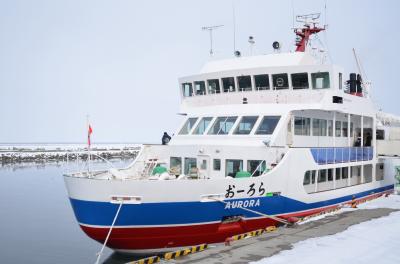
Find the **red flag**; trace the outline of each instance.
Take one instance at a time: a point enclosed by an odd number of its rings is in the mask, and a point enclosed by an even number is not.
[[[91,144],[91,140],[90,137],[93,131],[90,124],[89,123],[88,132],[88,144],[89,148]]]

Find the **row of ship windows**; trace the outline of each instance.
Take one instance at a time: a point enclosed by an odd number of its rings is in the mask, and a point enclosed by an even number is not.
[[[294,117],[294,135],[310,136],[312,133],[312,136],[333,136],[333,120],[329,120],[312,118],[298,117]],[[335,121],[335,137],[344,137],[353,136],[353,122],[350,123],[350,132],[348,132],[348,121]]]
[[[195,135],[203,135],[208,131],[208,135],[226,135],[230,133],[236,122],[238,118],[237,116],[223,116],[221,117],[204,117],[200,119],[196,117],[192,117],[187,120],[179,132],[179,135],[186,135],[190,134]],[[255,132],[256,135],[268,135],[272,134],[276,126],[280,119],[280,116],[242,116],[240,120],[233,131],[233,135],[249,135],[252,131],[256,124],[260,117],[261,120]],[[214,122],[211,121],[215,118]]]
[[[190,97],[196,95],[216,94],[221,93],[221,86],[224,93],[240,91],[265,90],[269,90],[271,81],[274,90],[289,89],[289,74],[285,73],[281,73],[277,74],[263,74],[251,76],[252,75],[246,75],[234,77],[227,77],[219,79],[209,79],[206,81],[198,81],[182,83],[182,92],[184,97]],[[313,89],[325,89],[330,88],[329,72],[317,72],[315,73],[311,73],[311,83]],[[290,74],[291,86],[294,89],[310,89],[308,73],[294,73]]]
[[[197,167],[197,158],[185,157],[184,158],[178,157],[170,157],[170,170],[176,175],[184,174],[189,176],[198,173],[198,169],[207,170],[208,165],[206,160],[203,160],[201,164],[199,164],[200,168]],[[243,160],[233,159],[225,159],[225,176],[229,176],[235,178],[237,173],[243,171]],[[250,173],[251,176],[258,176],[262,174],[266,169],[266,165],[265,161],[261,160],[247,160],[247,164],[246,171]],[[221,159],[213,159],[212,163],[212,169],[215,171],[221,171]]]
[[[308,193],[330,190],[337,188],[341,188],[355,185],[363,183],[367,183],[372,182],[372,164],[364,165],[364,180],[365,181],[361,182],[361,165],[355,166],[323,169],[306,171],[304,177],[303,183]],[[375,177],[376,181],[380,181],[384,179],[384,167],[383,163],[378,163],[380,164],[376,164],[376,175]],[[336,185],[332,184],[335,180]]]

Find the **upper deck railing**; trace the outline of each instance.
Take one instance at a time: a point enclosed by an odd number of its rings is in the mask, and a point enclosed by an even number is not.
[[[199,106],[216,105],[239,104],[306,104],[320,102],[323,98],[326,91],[324,90],[301,90],[262,90],[258,91],[247,91],[232,93],[208,94],[208,95],[188,97],[184,97],[182,103],[183,106]]]
[[[328,164],[341,163],[353,162],[373,160],[373,147],[337,147],[335,148],[311,148],[311,153],[314,159],[314,161],[320,165]]]

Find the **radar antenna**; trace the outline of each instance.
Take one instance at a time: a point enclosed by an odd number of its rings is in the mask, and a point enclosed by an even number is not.
[[[296,21],[300,23],[304,23],[302,28],[294,28],[294,31],[297,36],[296,43],[296,52],[305,52],[309,39],[311,35],[319,33],[321,31],[325,30],[325,24],[324,27],[318,27],[317,24],[319,23],[320,13],[313,13],[311,14],[301,15],[297,15],[296,17]]]
[[[210,52],[210,56],[213,56],[214,52],[213,51],[213,36],[212,34],[213,30],[214,30],[220,27],[222,27],[225,25],[215,25],[213,26],[206,26],[202,27],[202,30],[205,31],[209,31],[210,43],[210,49],[209,54]]]

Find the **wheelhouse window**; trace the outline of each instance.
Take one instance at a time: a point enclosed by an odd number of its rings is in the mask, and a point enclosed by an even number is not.
[[[377,129],[376,132],[376,139],[379,140],[384,140],[385,138],[385,131],[381,129]]]
[[[291,74],[291,77],[293,89],[308,89],[309,87],[308,77],[308,73],[294,73],[296,74]]]
[[[208,88],[208,93],[211,94],[220,93],[220,87],[219,80],[217,79],[210,79],[212,80],[207,80]]]
[[[328,136],[333,136],[333,120],[328,120]]]
[[[247,135],[251,132],[254,125],[258,118],[257,116],[246,116],[242,117],[239,123],[234,132],[235,135]]]
[[[197,159],[195,158],[185,158],[184,171],[185,175],[192,175],[197,173]]]
[[[333,169],[331,168],[329,169],[327,169],[327,177],[328,181],[333,181]]]
[[[196,81],[194,82],[195,90],[196,95],[204,95],[206,94],[205,87],[205,82],[203,81]]]
[[[307,185],[311,183],[311,176],[310,171],[306,171],[303,181],[303,185]]]
[[[318,183],[325,182],[327,181],[327,174],[325,169],[321,169],[323,170],[319,170],[318,173]]]
[[[340,180],[341,178],[341,173],[342,169],[340,168],[335,168],[335,178],[336,180]]]
[[[213,135],[225,135],[229,133],[229,132],[232,128],[237,118],[236,116],[232,117],[218,117],[214,123],[208,134]]]
[[[260,124],[255,133],[257,135],[271,135],[274,131],[280,119],[280,116],[264,116]]]
[[[189,97],[193,96],[193,90],[192,83],[182,83],[182,89],[184,98],[185,97]]]
[[[199,122],[197,126],[193,132],[194,135],[200,135],[204,134],[204,133],[208,127],[212,119],[212,117],[203,117]]]
[[[321,120],[317,119],[312,119],[312,135],[315,136],[320,136],[319,125],[319,121]]]
[[[288,74],[284,73],[285,74],[273,74],[272,76],[274,89],[288,89],[289,87],[288,78]]]
[[[223,92],[234,92],[236,91],[235,86],[235,82],[234,77],[228,77],[226,78],[222,78],[223,90]]]
[[[342,167],[342,172],[341,176],[342,174],[342,179],[347,179],[348,177],[348,167]]]
[[[310,135],[310,126],[311,126],[310,122],[310,118],[299,117],[295,117],[294,122],[294,131],[295,135],[308,136]]]
[[[315,184],[315,180],[317,172],[318,171],[313,170],[311,171],[307,171],[304,173],[303,184],[304,185],[306,185]],[[310,191],[308,192],[314,192],[314,190]]]
[[[238,83],[239,91],[250,91],[252,90],[251,77],[249,76],[238,76],[237,79],[238,79]]]
[[[189,134],[189,133],[193,127],[196,122],[198,118],[189,118],[185,123],[181,130],[180,130],[179,134],[181,135],[185,135]]]
[[[247,171],[253,176],[257,176],[262,175],[266,168],[265,162],[262,160],[248,160],[247,163]]]
[[[313,136],[326,136],[327,134],[327,120],[319,119],[313,119]]]
[[[350,137],[353,137],[354,125],[351,121],[350,126]]]
[[[335,135],[336,137],[340,137],[341,135],[341,121],[336,121],[335,124]]]
[[[321,119],[320,120],[320,135],[323,136],[327,136],[327,120]]]
[[[311,76],[313,89],[323,89],[330,88],[329,72],[319,72],[317,73],[312,73]]]
[[[348,122],[343,122],[342,125],[342,137],[347,137],[348,135]]]
[[[304,177],[303,181],[303,185],[315,184],[316,176],[316,171],[314,170],[310,171],[306,171]]]
[[[170,169],[172,173],[172,174],[176,175],[180,175],[182,170],[182,158],[180,157],[171,157],[170,160]]]
[[[221,169],[221,160],[219,159],[213,159],[213,170],[218,171],[222,170]]]
[[[243,166],[243,162],[242,160],[228,159],[227,159],[225,163],[226,164],[225,175],[228,176],[235,177],[237,172],[242,171]]]
[[[259,91],[260,90],[266,90],[270,89],[269,76],[266,74],[262,74],[260,75],[256,75],[254,76],[255,90]]]

